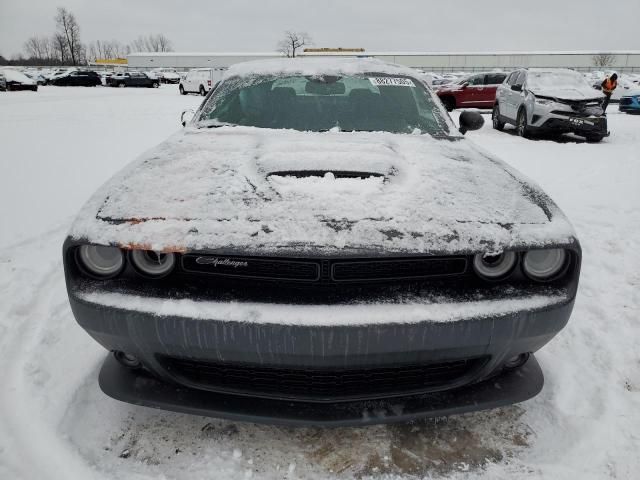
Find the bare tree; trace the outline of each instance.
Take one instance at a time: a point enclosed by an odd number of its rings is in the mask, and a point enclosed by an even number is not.
[[[66,41],[67,49],[73,65],[77,65],[82,60],[83,52],[83,48],[80,39],[80,28],[74,15],[64,7],[59,7],[55,18],[59,35],[63,36]]]
[[[97,40],[89,43],[87,47],[87,56],[88,60],[93,61],[100,59],[112,59],[125,57],[130,51],[130,47],[116,40],[106,41]]]
[[[173,50],[172,43],[165,35],[161,34],[157,34],[156,37],[159,49],[158,51],[163,52],[169,52]]]
[[[55,33],[50,40],[50,42],[52,53],[52,57],[62,64],[64,64],[68,57],[68,49],[66,40],[64,36],[59,33]]]
[[[140,36],[131,42],[131,50],[141,52],[166,52],[173,51],[172,42],[163,34],[151,34],[144,36]]]
[[[294,58],[298,50],[306,45],[309,45],[313,43],[312,39],[307,33],[303,32],[286,31],[283,39],[279,42],[277,47],[280,52],[287,57]]]
[[[608,67],[612,66],[615,59],[614,54],[604,53],[593,55],[592,60],[595,66],[601,68]]]
[[[48,59],[48,53],[49,49],[48,45],[49,41],[46,37],[33,36],[26,41],[24,45],[24,50],[28,57],[36,59]]]

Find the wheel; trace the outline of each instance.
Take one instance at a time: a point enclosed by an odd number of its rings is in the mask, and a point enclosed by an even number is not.
[[[493,128],[499,131],[503,131],[505,124],[505,122],[501,121],[500,118],[500,114],[499,105],[497,102],[494,106],[492,114],[492,118]]]
[[[204,87],[205,86],[200,85],[199,92],[201,96],[205,96],[206,95],[206,91]]]
[[[530,138],[530,130],[527,123],[527,116],[526,109],[522,108],[518,113],[516,124],[516,128],[517,134],[521,137],[526,138]]]
[[[121,83],[118,84],[119,89],[120,88],[124,88],[126,85],[126,84],[121,82]]]
[[[452,111],[456,108],[456,102],[454,98],[452,97],[445,97],[441,99],[441,100],[447,111],[451,112]]]
[[[152,84],[152,87],[155,88],[159,88],[159,83],[156,81],[155,80]]]
[[[186,91],[184,89],[183,85],[180,85],[179,87],[179,91],[181,95],[186,95]]]
[[[605,136],[597,135],[591,135],[586,137],[586,141],[589,143],[597,143],[601,141],[604,137]]]

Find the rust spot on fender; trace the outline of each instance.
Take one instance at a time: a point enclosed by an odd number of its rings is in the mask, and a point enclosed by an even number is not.
[[[184,253],[187,251],[186,247],[177,245],[169,245],[165,246],[159,250],[152,248],[152,245],[148,243],[135,243],[131,242],[129,243],[121,243],[118,245],[120,249],[127,250],[151,250],[158,251],[164,253]]]

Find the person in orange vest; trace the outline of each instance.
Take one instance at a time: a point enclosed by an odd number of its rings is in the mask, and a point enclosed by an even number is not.
[[[617,87],[617,79],[618,77],[616,73],[614,73],[609,77],[605,78],[601,85],[602,91],[605,95],[605,98],[602,105],[603,111],[606,115],[606,110],[610,101],[613,92]]]

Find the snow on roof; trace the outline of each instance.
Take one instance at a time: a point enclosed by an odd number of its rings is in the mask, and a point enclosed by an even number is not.
[[[310,58],[283,58],[264,60],[258,60],[239,63],[229,67],[225,74],[225,79],[233,76],[264,75],[297,74],[308,75],[330,75],[334,74],[353,75],[368,73],[382,73],[386,74],[416,76],[416,70],[409,67],[388,63],[378,59],[368,58],[333,58],[329,56]]]

